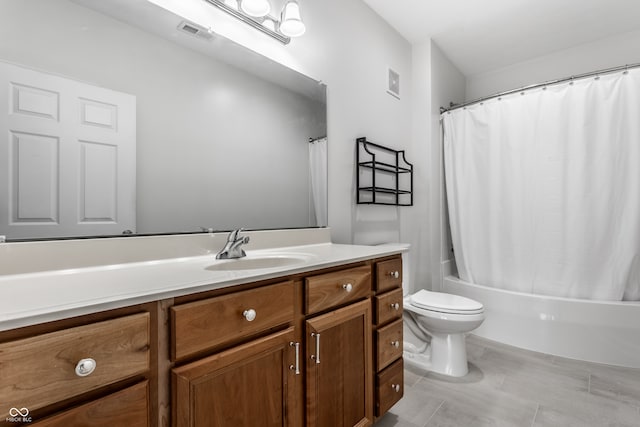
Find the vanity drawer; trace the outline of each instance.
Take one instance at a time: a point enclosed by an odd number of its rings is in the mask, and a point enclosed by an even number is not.
[[[309,277],[305,279],[306,287],[306,314],[311,314],[356,300],[368,297],[371,290],[371,269],[368,265],[359,267],[323,274]]]
[[[174,361],[223,345],[228,342],[236,341],[293,321],[294,303],[294,295],[293,280],[229,294],[171,307],[171,327],[172,337],[171,354]]]
[[[403,326],[402,319],[398,319],[392,323],[376,330],[377,362],[376,371],[380,371],[397,359],[402,356],[403,348]]]
[[[376,263],[376,291],[379,292],[401,287],[402,285],[402,257],[397,257],[397,258]]]
[[[80,426],[103,427],[123,426],[132,427],[149,427],[149,398],[148,381],[141,383],[99,399],[31,424],[38,427],[59,427]]]
[[[146,372],[149,368],[150,352],[150,340],[149,336],[150,320],[150,313],[141,313],[115,319],[63,330],[0,344],[0,400],[3,404],[0,410],[0,419],[7,418],[9,407],[26,408],[32,411],[103,386]],[[81,360],[90,358],[95,360],[95,371],[85,376],[80,376],[75,372]]]
[[[381,325],[386,323],[392,320],[402,318],[403,308],[403,303],[402,290],[401,288],[376,296],[374,299],[375,304],[376,324]]]
[[[399,359],[383,371],[377,375],[376,388],[376,416],[379,417],[383,415],[396,403],[403,397],[404,389],[404,382],[403,359]]]

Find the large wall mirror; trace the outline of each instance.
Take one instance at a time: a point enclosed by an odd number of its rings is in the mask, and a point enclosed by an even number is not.
[[[9,240],[107,235],[197,232],[202,228],[214,230],[312,227],[327,226],[326,169],[326,86],[214,34],[191,34],[182,19],[144,0],[3,0],[0,4],[0,110],[0,231]]]

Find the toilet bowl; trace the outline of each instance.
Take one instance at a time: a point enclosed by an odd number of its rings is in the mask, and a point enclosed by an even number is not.
[[[468,369],[465,340],[465,334],[479,327],[484,320],[484,308],[481,303],[465,297],[443,293],[420,290],[414,294],[407,296],[403,299],[405,324],[416,339],[405,343],[404,358],[405,362],[426,370],[456,377],[464,376],[468,373]]]

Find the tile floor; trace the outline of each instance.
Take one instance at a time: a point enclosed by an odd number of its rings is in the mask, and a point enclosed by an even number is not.
[[[578,361],[519,349],[470,335],[467,339],[467,347],[470,371],[467,376],[456,379],[432,373],[421,372],[405,365],[405,385],[404,398],[376,423],[374,427],[473,427],[494,426],[517,427],[600,427],[608,426],[625,427],[640,427],[640,369],[629,369]]]

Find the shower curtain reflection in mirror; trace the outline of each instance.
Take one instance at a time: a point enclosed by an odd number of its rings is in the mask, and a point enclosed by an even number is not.
[[[319,226],[328,226],[327,197],[327,137],[314,139],[309,141],[309,160],[310,182],[313,207],[312,211],[315,215],[315,223]]]
[[[493,99],[443,114],[446,187],[456,262],[461,279],[473,283],[521,292],[565,297],[604,300],[640,300],[640,69],[634,69],[526,91]]]

